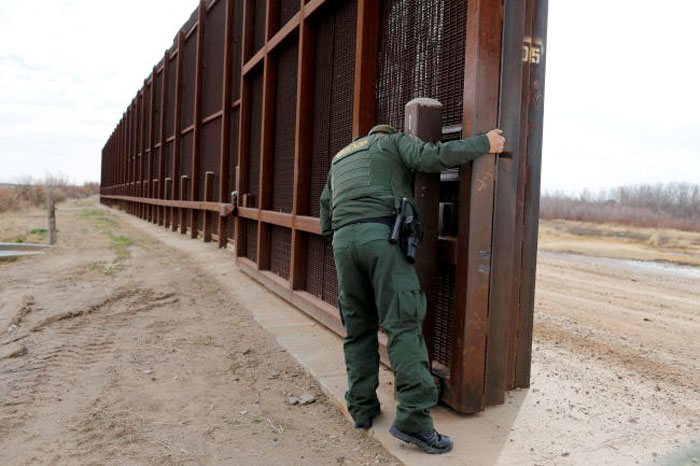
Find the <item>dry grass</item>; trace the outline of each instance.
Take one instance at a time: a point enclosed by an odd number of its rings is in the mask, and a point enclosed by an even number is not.
[[[601,257],[672,263],[700,267],[700,232],[661,228],[652,228],[562,220],[543,220],[540,222],[538,246],[541,251],[564,252]]]
[[[94,182],[86,183],[80,186],[70,184],[65,177],[56,177],[50,176],[40,181],[34,180],[30,178],[26,178],[15,184],[8,184],[0,185],[0,212],[16,211],[25,210],[34,207],[44,206],[46,199],[46,190],[47,186],[51,186],[53,195],[56,202],[61,202],[70,199],[79,199],[88,197],[99,193],[99,183]]]

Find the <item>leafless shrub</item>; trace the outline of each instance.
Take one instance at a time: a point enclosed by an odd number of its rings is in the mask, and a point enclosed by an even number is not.
[[[560,192],[544,193],[541,198],[540,215],[541,219],[561,219],[603,223],[614,223],[645,227],[673,228],[700,232],[700,186],[687,183],[650,184],[620,187],[593,192],[585,190],[576,196]]]
[[[15,210],[22,210],[31,207],[44,205],[46,200],[46,187],[51,186],[55,200],[59,202],[69,199],[83,198],[99,193],[99,183],[90,182],[79,185],[71,184],[67,176],[62,174],[47,175],[43,180],[38,180],[31,177],[22,177],[15,183],[0,184],[0,212]]]

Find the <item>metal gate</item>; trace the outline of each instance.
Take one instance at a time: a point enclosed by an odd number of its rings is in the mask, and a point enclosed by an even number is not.
[[[506,390],[529,386],[541,153],[547,0],[383,0],[202,0],[161,61],[154,67],[103,149],[101,201],[173,230],[224,246],[232,241],[241,268],[339,334],[344,334],[337,310],[337,283],[331,246],[320,237],[319,200],[332,156],[350,141],[366,133],[375,123],[389,123],[403,130],[405,103],[417,96],[433,97],[444,103],[440,139],[449,140],[499,126],[505,130],[513,160],[488,156],[437,177],[419,179],[421,214],[428,228],[417,268],[430,305],[425,330],[434,373],[443,380],[443,402],[460,412],[473,412],[503,401]],[[238,191],[236,217],[231,192]]]

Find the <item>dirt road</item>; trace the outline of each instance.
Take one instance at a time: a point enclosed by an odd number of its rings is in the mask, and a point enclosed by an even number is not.
[[[181,255],[121,222],[117,216],[93,204],[62,205],[58,213],[60,246],[43,256],[0,265],[0,465],[249,465],[396,464],[396,460],[365,435],[357,431],[324,396],[315,381],[231,297]],[[40,211],[20,217],[2,214],[3,235],[41,227],[43,216]],[[287,405],[289,397],[314,396],[312,404]]]
[[[700,457],[700,269],[645,262],[628,261],[539,251],[532,386],[530,393],[536,400],[528,430],[534,450],[543,451],[542,464],[626,465],[631,464],[699,464]]]
[[[259,326],[236,300],[237,285],[223,286],[186,258],[119,215],[88,202],[60,206],[59,236],[62,246],[45,254],[0,266],[0,465],[215,465],[396,464],[396,460],[349,424],[324,397],[313,379]],[[512,423],[507,443],[531,452],[537,465],[699,464],[700,452],[700,269],[547,251],[546,239],[539,254],[531,389],[508,395]],[[39,210],[30,215],[4,216],[0,222],[0,242],[43,226],[43,215]],[[286,404],[288,396],[315,395],[316,402],[303,406]],[[222,261],[231,255],[221,251]]]

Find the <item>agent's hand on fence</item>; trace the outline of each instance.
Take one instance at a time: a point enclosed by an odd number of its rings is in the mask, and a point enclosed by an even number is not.
[[[489,153],[496,154],[503,152],[505,143],[505,137],[502,136],[503,131],[500,129],[492,129],[486,133],[490,146]]]

